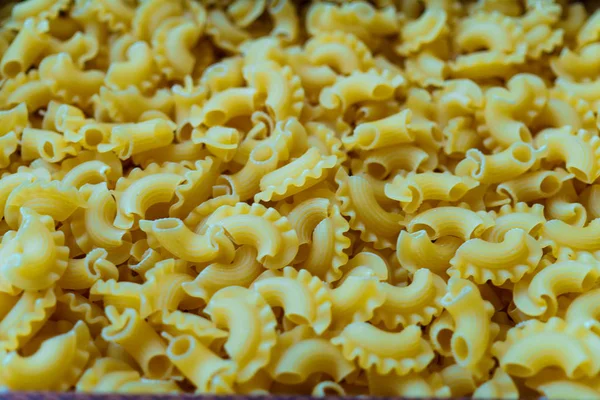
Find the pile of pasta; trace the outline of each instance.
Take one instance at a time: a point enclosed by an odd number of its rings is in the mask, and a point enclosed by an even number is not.
[[[508,398],[539,396],[587,398],[600,396],[600,26],[600,12],[561,0],[434,0],[326,1],[258,0],[28,0],[3,8],[0,42],[0,389],[173,394],[177,392],[261,394],[270,393]]]

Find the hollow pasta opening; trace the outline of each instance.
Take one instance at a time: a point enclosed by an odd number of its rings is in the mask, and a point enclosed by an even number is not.
[[[383,99],[391,97],[393,94],[393,90],[394,90],[391,86],[384,84],[378,84],[373,88],[372,92],[372,96],[373,98],[383,100]]]
[[[42,148],[42,153],[46,158],[51,159],[55,157],[55,152],[53,144],[50,142],[45,142]]]
[[[557,177],[553,175],[545,176],[540,183],[540,191],[546,195],[552,195],[559,191],[561,187],[561,181]]]
[[[442,329],[438,332],[437,336],[437,339],[438,343],[443,351],[448,352],[452,351],[451,350],[451,343],[452,337],[454,332],[452,330],[448,329]]]
[[[11,61],[9,61],[4,64],[3,73],[4,76],[11,78],[13,78],[21,72],[22,72],[22,66],[20,62],[15,60]]]
[[[99,129],[95,128],[91,127],[93,128],[89,128],[85,131],[84,140],[89,146],[96,146],[102,142],[104,138],[103,134]]]
[[[161,219],[154,222],[155,226],[154,224],[156,230],[170,230],[175,229],[181,226],[182,225],[182,221],[178,219],[174,218],[167,218],[165,219]]]
[[[169,375],[172,365],[169,359],[166,355],[156,355],[148,360],[147,370],[147,374],[149,378],[156,379],[161,379],[165,378]]]
[[[533,154],[530,147],[525,145],[521,146],[518,146],[514,148],[513,147],[512,154],[513,158],[517,161],[524,164],[530,162],[533,156]]]
[[[273,157],[275,156],[275,154],[273,150],[270,146],[259,146],[253,150],[251,154],[251,158],[256,162],[261,163],[265,162],[269,160]]]
[[[467,342],[463,337],[459,336],[454,336],[452,342],[452,347],[454,355],[457,360],[464,361],[468,359],[470,355],[470,351],[469,346]]]

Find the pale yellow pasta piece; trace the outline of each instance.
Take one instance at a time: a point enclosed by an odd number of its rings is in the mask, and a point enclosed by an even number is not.
[[[4,136],[12,132],[19,138],[25,128],[29,126],[29,118],[27,104],[25,103],[21,103],[7,110],[0,111],[0,121],[1,125],[0,132],[0,136]]]
[[[478,387],[473,394],[473,398],[482,399],[490,398],[519,399],[519,394],[517,387],[509,375],[500,368],[497,368],[492,378]]]
[[[256,104],[257,90],[249,87],[241,88],[229,88],[213,94],[205,104],[199,117],[197,122],[192,122],[197,125],[203,123],[208,126],[224,125],[233,118],[241,116],[249,116],[256,110]]]
[[[331,295],[325,283],[305,270],[298,271],[292,267],[285,267],[282,276],[268,277],[258,280],[252,285],[252,289],[260,293],[267,303],[273,307],[282,307],[286,318],[298,325],[307,325],[313,328],[317,334],[322,334],[328,327],[331,321],[331,310],[332,306]]]
[[[345,396],[346,392],[341,384],[331,381],[323,381],[314,386],[311,395],[316,397],[337,396]]]
[[[355,321],[362,322],[372,320],[375,310],[385,302],[386,296],[382,289],[378,277],[348,276],[339,286],[332,290],[332,329],[341,329],[349,323]]]
[[[167,348],[159,336],[146,321],[141,318],[136,310],[128,308],[120,312],[112,306],[107,306],[105,310],[111,324],[102,330],[102,337],[109,342],[114,342],[124,347],[129,354],[133,357],[146,376],[152,379],[163,379],[170,376],[173,366],[166,353]]]
[[[344,112],[351,106],[359,102],[370,100],[375,100],[380,101],[392,98],[397,88],[401,87],[405,82],[403,77],[399,76],[392,77],[387,72],[379,73],[375,70],[371,70],[367,72],[357,71],[346,77],[339,77],[333,85],[324,89],[320,94],[319,98],[319,102],[324,108]]]
[[[167,354],[169,358],[173,363],[183,374],[187,378],[196,386],[198,392],[205,393],[217,393],[221,394],[233,392],[232,387],[235,376],[235,363],[231,360],[224,360],[214,353],[197,339],[190,335],[185,334],[172,338],[169,342],[169,346],[167,349]]]
[[[304,103],[304,90],[302,87],[300,78],[294,74],[292,69],[288,66],[281,67],[274,63],[270,62],[261,62],[246,65],[243,70],[243,75],[249,86],[256,90],[256,96],[265,96],[264,104],[267,109],[276,121],[284,120],[291,117],[300,117]]]
[[[269,34],[288,43],[295,42],[299,35],[300,29],[300,24],[296,7],[293,1],[287,0],[280,0],[268,2],[267,10],[273,21],[273,29]]]
[[[27,291],[22,293],[16,302],[11,302],[12,306],[0,322],[0,351],[10,351],[17,350],[31,340],[49,319],[56,308],[58,291],[55,287],[41,291]]]
[[[4,208],[4,217],[9,226],[14,229],[18,228],[21,217],[20,210],[23,208],[29,208],[37,213],[41,215],[48,215],[55,221],[61,222],[67,220],[79,207],[85,207],[85,202],[81,194],[74,188],[65,187],[61,182],[54,181],[47,183],[39,179],[30,183],[25,183],[13,189],[6,201]]]
[[[402,396],[410,398],[415,397],[422,397],[426,396],[444,398],[451,396],[451,391],[449,387],[445,385],[439,373],[428,374],[427,372],[416,373],[412,373],[399,377],[394,374],[380,375],[371,371],[368,374],[368,381],[370,394],[376,396]]]
[[[581,252],[595,252],[600,249],[600,245],[596,232],[600,227],[600,219],[595,219],[590,221],[588,225],[583,227],[569,225],[563,221],[559,220],[552,220],[545,223],[542,232],[542,245],[551,247],[552,253],[555,257],[562,256],[566,258],[573,258],[574,254]]]
[[[577,44],[581,47],[591,42],[595,42],[600,34],[598,27],[600,20],[600,14],[596,10],[592,15],[588,17],[584,24],[580,28],[578,32],[576,38]]]
[[[499,195],[509,198],[514,202],[529,202],[551,197],[559,193],[564,183],[575,176],[562,169],[558,168],[554,170],[543,170],[526,173],[515,179],[501,183],[497,186],[496,191]]]
[[[235,0],[227,8],[227,13],[234,21],[238,25],[242,27],[246,27],[254,22],[264,11],[266,7],[266,0],[253,1],[245,0]]]
[[[600,152],[600,139],[596,136],[585,130],[580,130],[576,135],[572,134],[569,125],[561,129],[548,129],[541,132],[535,137],[535,144],[538,146],[547,146],[547,152],[545,157],[549,162],[556,161],[560,161],[565,162],[566,169],[569,173],[573,174],[576,179],[589,184],[593,183],[600,173],[597,159]]]
[[[6,50],[3,55],[0,61],[0,69],[4,78],[15,78],[19,73],[26,72],[32,65],[38,61],[43,54],[48,44],[48,35],[49,25],[47,20],[37,20],[33,18],[27,18],[24,22],[22,27],[14,40]]]
[[[585,207],[579,201],[577,193],[573,185],[573,181],[569,181],[564,183],[559,193],[546,201],[546,208],[548,216],[552,219],[559,219],[571,225],[580,226],[584,226],[587,221],[587,212]]]
[[[41,180],[43,182],[48,182],[51,178],[49,172],[42,168],[29,169],[25,167],[21,167],[11,174],[2,176],[0,180],[0,217],[4,217],[4,212],[6,203],[12,192],[21,185],[31,183],[37,180]],[[18,224],[13,227],[17,228]]]
[[[371,150],[401,144],[414,142],[416,134],[411,126],[412,112],[408,108],[397,113],[387,117],[360,124],[356,127],[352,136],[346,136],[341,139],[345,147],[349,150],[355,149],[366,150]]]
[[[406,327],[412,325],[428,325],[432,319],[442,312],[441,300],[446,291],[446,285],[442,278],[424,268],[416,271],[412,277],[412,281],[408,286],[402,287],[394,286],[384,282],[380,284],[380,291],[385,294],[385,301],[379,308],[375,309],[373,320],[376,323],[381,322],[389,329],[394,329],[400,326]]]
[[[550,66],[556,75],[572,81],[576,81],[586,79],[594,79],[597,75],[595,68],[598,62],[597,55],[600,50],[600,46],[596,43],[590,43],[574,51],[568,48],[563,48],[559,56],[553,58],[550,62]]]
[[[108,325],[108,321],[104,314],[104,310],[99,306],[93,303],[83,296],[75,293],[69,292],[58,296],[56,310],[53,312],[56,319],[68,321],[74,325],[79,321],[83,321],[88,327],[93,337],[100,335],[102,328]]]
[[[600,395],[597,378],[583,378],[575,380],[567,378],[564,373],[559,370],[551,370],[525,381],[527,386],[533,388],[547,398],[556,399],[561,398],[568,399],[595,398]]]
[[[89,292],[89,299],[94,302],[102,301],[105,307],[112,306],[118,311],[122,312],[128,309],[138,310],[141,308],[142,286],[141,284],[130,282],[118,282],[113,279],[107,281],[99,280],[94,283]]]
[[[275,317],[267,303],[259,294],[248,289],[233,286],[222,289],[212,297],[205,310],[217,327],[228,327],[229,337],[223,348],[236,365],[236,381],[244,383],[249,380],[263,367],[268,364],[272,349],[276,341],[276,335],[275,331],[276,323]]]
[[[168,19],[164,20],[152,34],[152,45],[157,66],[162,73],[169,79],[174,80],[182,80],[193,72],[193,69],[196,62],[195,56],[191,50],[202,34],[202,27],[198,25],[195,21],[181,17],[173,17]]]
[[[448,16],[445,10],[435,7],[428,7],[420,17],[405,24],[401,30],[401,44],[394,48],[399,54],[407,56],[412,53],[416,53],[426,45],[431,43],[448,33],[449,31],[447,22]]]
[[[443,383],[450,388],[451,394],[455,397],[469,395],[475,391],[477,386],[475,380],[474,374],[470,370],[463,367],[458,364],[450,364],[441,370],[440,373]]]
[[[77,154],[77,147],[67,142],[64,136],[52,131],[29,128],[23,130],[21,141],[21,154],[23,159],[27,161],[42,157],[46,161],[53,163],[59,162],[69,155],[73,156]]]
[[[448,293],[441,299],[441,303],[453,318],[455,326],[450,345],[452,353],[457,364],[470,369],[476,368],[480,362],[484,360],[494,337],[497,333],[497,326],[491,322],[491,318],[494,313],[494,307],[482,298],[477,286],[468,280],[451,277],[448,283]]]
[[[135,124],[126,124],[114,126],[111,131],[109,144],[98,144],[98,152],[104,152],[113,151],[123,160],[129,158],[133,155],[141,153],[149,150],[153,150],[169,144],[173,141],[175,125],[170,121],[166,121],[162,119],[153,119],[151,120],[142,122]]]
[[[244,30],[238,27],[230,21],[226,14],[221,10],[217,9],[213,9],[208,12],[208,19],[206,28],[206,32],[212,39],[216,45],[230,52],[238,52],[241,45],[245,42],[250,39],[250,35]]]
[[[301,79],[307,98],[316,101],[318,101],[320,91],[325,87],[333,85],[337,78],[336,72],[327,66],[317,66],[312,64],[304,51],[298,46],[294,46],[286,49],[286,61],[294,71]],[[308,107],[304,107],[304,112],[308,112]]]
[[[160,77],[153,59],[152,51],[149,45],[141,40],[128,46],[127,51],[127,59],[122,61],[111,63],[106,75],[105,81],[107,86],[113,89],[125,89],[131,85],[137,86],[141,90],[145,92],[155,87],[159,81]]]
[[[234,128],[219,126],[214,126],[206,130],[197,128],[193,130],[191,137],[192,143],[204,144],[209,152],[219,159],[225,162],[228,162],[232,160],[237,152],[240,140],[240,132]]]
[[[505,235],[509,231],[517,228],[521,229],[531,236],[538,239],[547,220],[544,215],[544,207],[538,203],[530,207],[525,202],[520,202],[513,206],[509,205],[502,206],[498,212],[489,212],[495,221],[495,225],[489,229],[483,234],[482,238],[489,242],[494,242],[498,243],[504,240]]]
[[[240,56],[235,57],[227,57],[209,66],[203,73],[200,82],[209,89],[211,93],[220,92],[230,88],[242,86],[244,82],[244,79],[242,74],[243,60]]]
[[[149,317],[150,324],[156,329],[174,337],[182,335],[191,335],[205,345],[209,346],[213,343],[219,343],[224,342],[228,335],[226,331],[216,328],[213,322],[201,316],[188,312],[183,312],[178,310],[174,311],[168,311],[164,310],[153,314]]]
[[[565,373],[568,378],[594,377],[600,368],[598,360],[592,356],[600,347],[600,341],[597,336],[584,328],[569,325],[563,320],[557,317],[553,317],[546,323],[535,320],[525,321],[508,331],[506,340],[502,342],[497,342],[493,345],[492,352],[499,360],[501,368],[510,375],[517,377],[532,377],[545,368],[556,368]]]
[[[132,33],[141,40],[150,41],[152,35],[163,21],[170,17],[180,15],[183,13],[183,5],[181,1],[166,1],[168,2],[153,0],[146,1],[135,9],[132,24]]]
[[[324,32],[315,36],[307,42],[304,49],[310,62],[316,65],[328,66],[333,70],[344,75],[349,75],[354,71],[360,70],[365,72],[374,67],[375,65],[370,49],[355,36],[353,34],[341,32]]]
[[[600,194],[600,186],[596,184],[589,186],[580,193],[578,197],[578,202],[583,205],[586,211],[587,217],[590,221],[599,217],[600,217],[600,208],[599,210],[600,203],[597,199]]]
[[[429,340],[434,350],[444,357],[451,357],[452,355],[451,339],[456,327],[453,318],[449,312],[443,311],[438,317],[434,318],[430,325],[428,327],[428,332]]]
[[[0,353],[0,357],[3,367],[0,373],[0,382],[11,390],[46,390],[63,391],[68,389],[76,383],[83,371],[95,348],[87,326],[84,322],[80,321],[68,332],[44,341],[35,353],[27,357],[23,357],[15,351]]]
[[[338,195],[341,202],[340,210],[342,214],[350,218],[350,227],[361,232],[361,239],[367,242],[373,243],[376,249],[388,247],[395,248],[395,240],[401,228],[400,224],[401,218],[399,214],[388,212],[379,205],[367,180],[358,176],[348,176],[348,173],[341,167],[336,174],[336,181],[339,186],[336,194]]]
[[[186,171],[184,175],[184,181],[175,188],[175,196],[177,200],[174,204],[169,207],[169,215],[175,217],[189,217],[193,209],[199,206],[209,198],[211,194],[211,190],[216,181],[221,164],[218,160],[208,157],[204,159],[194,162],[192,171]]]
[[[396,255],[401,266],[405,268],[412,273],[415,273],[418,269],[425,268],[442,277],[447,277],[446,271],[450,266],[450,261],[459,247],[464,242],[460,238],[452,236],[444,236],[440,237],[433,242],[425,230],[421,230],[410,233],[404,231],[400,232],[397,243],[396,251]]]
[[[513,300],[517,308],[525,314],[544,320],[556,315],[558,308],[558,296],[568,293],[583,293],[593,288],[600,277],[600,263],[590,255],[583,254],[574,260],[559,260],[524,278],[514,286],[513,295]]]
[[[179,163],[194,162],[209,155],[209,153],[202,144],[195,144],[190,140],[186,140],[179,143],[173,143],[159,149],[145,151],[132,156],[133,163],[143,168],[147,168],[151,163],[161,164],[171,162]]]
[[[224,229],[219,226],[209,227],[205,234],[198,234],[191,230],[184,224],[182,220],[175,218],[166,218],[153,221],[141,220],[139,224],[142,231],[147,233],[150,247],[157,248],[162,248],[177,257],[190,262],[206,262],[216,260],[221,260],[226,261],[233,259],[234,249],[231,240],[227,237]]]
[[[25,103],[29,111],[32,112],[44,107],[52,100],[53,96],[49,82],[40,79],[38,70],[33,69],[27,73],[22,73],[11,79],[5,80],[2,88],[0,88],[0,100],[8,106],[15,106],[21,103]]]
[[[600,295],[600,289],[593,289],[579,295],[568,307],[565,314],[565,319],[570,325],[577,326],[583,326],[593,332],[598,334],[600,326],[598,304],[600,304],[597,300]]]
[[[465,208],[458,207],[445,206],[430,209],[422,212],[413,217],[407,225],[407,229],[410,234],[419,231],[424,230],[431,239],[434,240],[444,236],[453,236],[461,239],[465,241],[472,238],[481,236],[486,230],[494,226],[494,221],[488,214],[482,211],[475,212]]]
[[[223,227],[236,245],[251,245],[257,249],[257,260],[267,268],[272,269],[282,269],[294,259],[299,247],[298,237],[287,218],[282,216],[274,208],[268,208],[256,203],[251,206],[244,203],[239,203],[234,206],[225,205],[217,209],[206,221],[207,226],[215,225]]]
[[[96,108],[95,114],[96,119],[107,119],[117,122],[137,122],[142,114],[149,110],[157,110],[169,115],[174,105],[174,99],[169,90],[164,89],[160,89],[155,92],[153,96],[146,96],[142,94],[139,88],[133,86],[120,90],[110,89],[104,86],[93,96],[92,101]]]
[[[11,162],[11,156],[16,153],[19,146],[19,141],[15,133],[12,131],[0,137],[0,168],[5,168],[9,166]]]
[[[455,255],[450,261],[451,266],[448,270],[449,275],[464,278],[472,278],[477,284],[482,284],[489,280],[498,287],[507,281],[518,282],[525,274],[530,273],[536,268],[542,256],[542,249],[539,242],[522,229],[515,228],[506,232],[502,242],[497,243],[487,242],[481,239],[471,239],[467,241],[458,248]]]
[[[13,28],[19,27],[29,18],[34,17],[40,20],[46,20],[53,21],[59,16],[60,12],[66,10],[69,6],[69,2],[64,0],[55,1],[45,0],[33,0],[16,4],[15,4],[10,11],[11,17],[11,24]]]
[[[344,358],[341,351],[328,340],[321,338],[315,338],[311,331],[305,326],[299,326],[279,336],[277,343],[273,349],[272,361],[268,368],[268,372],[274,380],[287,384],[298,384],[304,382],[312,375],[316,373],[323,373],[338,382],[349,375],[355,370],[355,366]]]
[[[353,322],[345,327],[339,335],[331,339],[332,343],[341,347],[344,355],[348,360],[357,360],[360,367],[367,369],[372,368],[379,374],[386,374],[393,371],[398,375],[406,375],[412,372],[421,372],[434,359],[434,353],[427,341],[421,337],[422,333],[419,327],[413,325],[406,327],[403,331],[395,333],[387,332],[365,322]]]

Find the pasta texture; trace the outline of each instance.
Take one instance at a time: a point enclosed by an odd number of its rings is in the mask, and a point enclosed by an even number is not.
[[[0,9],[0,391],[161,394],[335,396],[407,398],[600,398],[600,9],[597,1],[527,0],[27,0],[2,2]]]

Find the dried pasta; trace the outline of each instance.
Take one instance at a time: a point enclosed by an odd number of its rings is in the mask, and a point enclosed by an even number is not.
[[[598,398],[600,391],[600,11],[596,4],[562,0],[306,0],[26,0],[7,4],[0,11],[0,389],[100,393],[264,395],[515,398]]]

